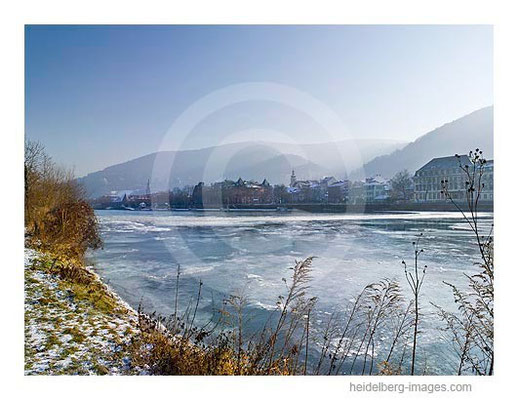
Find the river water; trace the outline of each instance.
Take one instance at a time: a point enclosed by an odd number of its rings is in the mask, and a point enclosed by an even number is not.
[[[456,360],[449,345],[438,328],[440,324],[433,313],[430,301],[453,311],[454,307],[450,290],[443,281],[465,286],[465,274],[475,273],[479,255],[473,235],[459,213],[449,212],[386,213],[380,214],[325,214],[265,212],[142,212],[97,211],[104,248],[91,255],[97,272],[121,297],[134,307],[142,304],[146,310],[166,315],[173,313],[177,265],[181,264],[180,305],[183,309],[196,294],[199,281],[204,282],[199,317],[201,321],[210,317],[215,305],[224,297],[236,291],[245,293],[257,327],[274,310],[278,295],[286,292],[282,277],[289,278],[294,261],[314,256],[310,295],[318,297],[318,315],[316,323],[321,323],[327,313],[343,311],[366,284],[385,278],[398,279],[408,299],[410,294],[401,260],[411,261],[413,256],[412,243],[421,232],[422,264],[428,266],[422,292],[424,319],[420,336],[421,350],[419,357],[420,368],[434,374],[449,374],[455,371]],[[481,214],[483,230],[488,231],[493,221],[493,213]]]

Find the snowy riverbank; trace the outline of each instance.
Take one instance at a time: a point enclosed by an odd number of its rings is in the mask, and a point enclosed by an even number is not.
[[[129,347],[132,338],[138,330],[138,314],[101,282],[96,274],[89,269],[91,276],[96,282],[95,292],[89,286],[81,285],[62,279],[49,271],[50,261],[31,249],[25,249],[25,375],[78,374],[82,375],[101,374],[143,374],[145,370],[137,370],[131,366]]]

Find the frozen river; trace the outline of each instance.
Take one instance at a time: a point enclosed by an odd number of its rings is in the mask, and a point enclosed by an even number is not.
[[[98,272],[128,303],[135,307],[141,302],[147,311],[155,310],[161,314],[171,314],[174,306],[174,290],[177,264],[182,265],[181,297],[183,308],[196,293],[199,280],[203,280],[202,319],[211,313],[213,301],[217,302],[233,291],[245,291],[252,309],[257,313],[257,325],[275,308],[277,296],[284,293],[285,286],[281,278],[289,278],[294,261],[315,255],[310,295],[318,297],[319,313],[340,312],[366,284],[385,278],[394,278],[400,281],[405,294],[409,295],[401,260],[411,261],[413,254],[412,241],[422,232],[423,263],[428,265],[426,280],[422,290],[424,312],[429,314],[423,326],[422,341],[428,371],[434,373],[452,373],[455,363],[449,356],[450,351],[437,329],[438,324],[431,311],[430,301],[452,309],[451,292],[442,281],[465,284],[463,273],[472,274],[476,269],[474,262],[478,261],[478,251],[473,236],[457,212],[433,212],[370,214],[325,214],[262,212],[154,212],[98,211],[104,248],[92,255]],[[482,214],[482,230],[488,230],[492,222],[492,213]]]

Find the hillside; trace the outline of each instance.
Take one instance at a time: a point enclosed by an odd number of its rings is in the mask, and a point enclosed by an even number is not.
[[[389,178],[399,171],[406,169],[413,173],[432,158],[466,153],[470,150],[477,148],[482,149],[486,158],[493,158],[493,106],[481,109],[444,125],[426,134],[399,150],[395,151],[388,155],[379,156],[364,165],[364,172],[366,176],[372,176],[376,174]],[[354,175],[359,176],[361,171],[356,171]]]
[[[366,139],[352,142],[351,140],[332,143],[304,144],[253,142],[234,143],[194,150],[168,151],[154,153],[106,168],[78,179],[85,187],[90,197],[96,197],[117,190],[143,190],[146,186],[147,180],[151,178],[151,190],[156,191],[196,184],[201,181],[212,182],[224,179],[236,179],[241,176],[245,179],[261,180],[265,178],[273,184],[288,183],[291,170],[295,169],[298,177],[302,179],[316,179],[326,175],[334,175],[338,178],[343,178],[345,173],[361,166],[361,162],[401,147],[404,143],[386,140]]]

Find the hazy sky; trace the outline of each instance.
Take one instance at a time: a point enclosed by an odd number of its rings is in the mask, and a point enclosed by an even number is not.
[[[45,143],[50,154],[59,162],[75,167],[76,173],[80,175],[156,151],[175,119],[193,103],[216,90],[244,82],[274,82],[305,92],[322,102],[342,119],[350,134],[357,138],[380,138],[410,141],[434,128],[493,102],[492,27],[485,26],[27,26],[26,31],[26,136]],[[182,147],[195,148],[218,144],[225,140],[236,141],[257,137],[275,140],[284,134],[300,142],[319,142],[327,138],[321,127],[303,112],[286,105],[257,99],[225,107],[199,122]],[[339,138],[342,132],[332,132]]]

